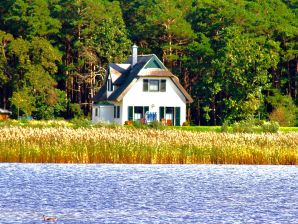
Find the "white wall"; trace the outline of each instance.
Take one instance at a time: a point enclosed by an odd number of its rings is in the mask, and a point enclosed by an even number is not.
[[[121,121],[122,125],[128,118],[128,106],[149,106],[149,112],[157,112],[157,117],[159,118],[159,106],[170,107],[181,107],[181,113],[180,124],[181,126],[186,119],[186,100],[184,96],[181,92],[176,86],[170,78],[166,77],[159,78],[155,78],[141,77],[137,81],[131,88],[124,97],[122,103],[121,108],[121,112],[122,117]],[[166,92],[143,92],[143,79],[166,79]]]
[[[105,122],[113,122],[114,118],[114,106],[110,105],[93,105],[92,110],[92,123]],[[98,110],[98,116],[96,116],[96,111],[95,113],[96,107]]]

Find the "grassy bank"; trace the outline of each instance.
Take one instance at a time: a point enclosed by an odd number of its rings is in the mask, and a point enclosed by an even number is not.
[[[191,164],[189,163],[204,164],[298,164],[298,133],[260,134],[236,134],[209,132],[200,132],[177,130],[170,130],[140,129],[120,127],[112,127],[114,128],[102,127],[75,128],[69,127],[46,127],[40,128],[13,126],[3,126],[1,129],[0,146],[0,162],[43,162],[66,163],[139,163],[162,164]]]

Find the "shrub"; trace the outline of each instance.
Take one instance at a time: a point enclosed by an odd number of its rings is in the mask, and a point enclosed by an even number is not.
[[[233,132],[242,133],[253,133],[256,129],[255,120],[252,118],[248,118],[250,119],[239,121],[241,122],[235,122],[232,126]]]
[[[186,122],[183,122],[182,126],[190,126],[190,125],[189,121],[184,121]]]
[[[262,126],[262,130],[263,132],[272,133],[277,133],[279,129],[279,125],[278,122],[271,121],[269,122],[265,122]]]
[[[78,119],[83,117],[83,112],[80,106],[80,104],[70,104],[69,106],[71,114],[72,114],[73,118]]]
[[[111,128],[116,128],[120,126],[119,124],[114,121],[110,122],[99,122],[91,126],[98,128],[102,127]]]
[[[91,121],[88,119],[83,119],[75,118],[71,120],[71,122],[74,126],[75,128],[86,127],[91,127]]]
[[[125,121],[124,125],[127,125],[132,126],[133,125],[133,121],[129,120]]]
[[[279,123],[281,127],[282,126],[286,126],[285,127],[289,126],[293,126],[295,125],[295,121],[296,117],[295,111],[291,111],[287,109],[284,107],[279,107],[274,110],[273,111],[269,116],[270,121],[274,121]]]
[[[221,127],[221,132],[228,132],[229,124],[229,122],[225,121]]]
[[[155,129],[159,129],[160,130],[165,128],[165,124],[164,126],[161,122],[157,121],[154,121],[150,123],[149,126],[150,127]]]
[[[143,129],[149,127],[141,121],[133,121],[133,126],[137,128],[142,128]]]

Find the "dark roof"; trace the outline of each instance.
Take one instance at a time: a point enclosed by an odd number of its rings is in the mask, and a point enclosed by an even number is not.
[[[138,55],[137,60],[137,64],[142,63],[147,63],[154,55],[155,54],[152,54],[148,55]],[[129,56],[127,60],[126,59],[125,64],[132,64],[132,56]]]
[[[107,84],[105,81],[105,83],[100,89],[94,97],[93,100],[95,102],[103,101],[107,101],[108,100],[107,97]]]
[[[137,60],[137,64],[135,64],[132,68],[130,67],[126,70],[115,66],[118,64],[112,64],[114,69],[121,73],[120,77],[113,83],[118,87],[108,98],[107,95],[107,89],[106,78],[105,83],[93,99],[94,102],[103,101],[121,101],[123,97],[130,88],[128,87],[132,84],[140,77],[139,74],[142,69],[154,56],[158,59],[156,55],[152,54],[150,55],[144,55],[138,56]],[[189,103],[193,102],[193,99],[191,97],[179,82],[178,78],[169,71],[167,70],[154,70],[147,73],[142,75],[142,76],[165,77],[170,77],[177,87],[183,94]],[[125,61],[125,64],[131,64],[132,60],[132,56],[128,56],[130,57]]]

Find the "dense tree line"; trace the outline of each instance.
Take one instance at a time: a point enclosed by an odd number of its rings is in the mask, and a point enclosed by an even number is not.
[[[189,106],[189,117],[192,122],[203,125],[217,125],[227,121],[233,121],[255,116],[264,119],[277,119],[285,125],[292,125],[297,122],[298,82],[298,0],[292,0],[144,0],[116,1],[100,0],[8,0],[0,2],[0,106],[13,109],[15,115],[31,115],[39,119],[47,119],[55,117],[70,117],[78,113],[82,109],[86,115],[90,112],[92,98],[102,83],[107,62],[122,62],[129,55],[132,43],[137,43],[140,53],[156,53],[169,69],[180,78],[183,85],[191,94],[195,102]]]

